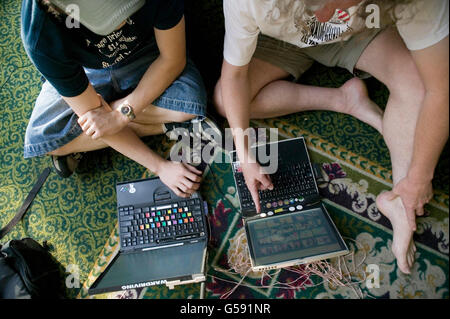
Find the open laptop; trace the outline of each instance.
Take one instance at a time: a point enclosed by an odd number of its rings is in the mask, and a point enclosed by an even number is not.
[[[273,190],[259,191],[261,211],[257,213],[252,197],[246,185],[236,151],[230,152],[234,177],[241,207],[242,217],[248,241],[252,270],[257,271],[282,268],[348,254],[349,250],[321,201],[313,169],[306,146],[304,138],[300,137],[251,147],[256,159],[263,167],[274,169],[274,162],[276,170],[270,174],[271,179],[274,186]]]
[[[207,211],[207,205],[197,191],[188,199],[179,197],[157,178],[151,178],[120,183],[116,184],[120,245],[120,251],[100,277],[96,280],[89,290],[89,294],[96,294],[164,284],[171,288],[177,285],[201,282],[205,280],[205,263],[207,251],[208,227],[206,215]]]

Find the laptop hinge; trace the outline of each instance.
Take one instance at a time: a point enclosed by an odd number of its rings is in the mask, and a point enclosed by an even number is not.
[[[315,180],[323,180],[324,176],[322,174],[322,168],[321,164],[315,163],[311,163],[311,164],[315,178],[317,179]]]
[[[170,289],[174,289],[175,286],[183,284],[184,285],[186,284],[197,283],[205,281],[206,279],[205,275],[201,274],[199,274],[195,275],[182,277],[176,280],[168,281],[166,282],[166,286]]]

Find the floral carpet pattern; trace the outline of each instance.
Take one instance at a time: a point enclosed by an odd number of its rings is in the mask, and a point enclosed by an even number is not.
[[[449,298],[448,261],[449,228],[448,223],[448,145],[441,158],[434,179],[435,197],[426,208],[429,214],[418,220],[418,230],[414,236],[418,249],[412,275],[406,276],[400,273],[391,252],[392,232],[389,221],[376,209],[375,198],[379,193],[392,188],[389,154],[382,138],[374,129],[346,115],[323,112],[307,112],[280,118],[253,122],[254,127],[277,127],[281,138],[304,136],[313,162],[321,164],[323,172],[320,191],[330,215],[354,254],[330,262],[336,267],[341,267],[351,285],[341,286],[330,283],[315,275],[301,276],[303,266],[265,275],[249,273],[243,280],[243,275],[231,270],[228,260],[232,261],[245,238],[242,234],[242,224],[239,217],[237,198],[230,165],[219,161],[213,162],[205,172],[201,193],[208,203],[212,233],[207,264],[207,279],[202,292],[202,285],[195,284],[178,287],[172,290],[162,286],[95,296],[105,298],[216,298],[224,297],[235,298]],[[77,269],[77,281],[68,290],[69,298],[89,298],[86,291],[118,251],[115,188],[117,182],[148,177],[149,173],[142,167],[110,149],[89,153],[83,160],[76,174],[67,179],[61,179],[53,171],[37,196],[24,219],[0,244],[12,239],[28,236],[40,242],[49,241],[54,257],[67,269]],[[23,159],[23,137],[34,103],[42,84],[41,76],[28,60],[20,41],[20,0],[1,0],[0,5],[0,227],[5,225],[15,214],[43,169],[52,165],[48,157]],[[203,75],[209,92],[213,89],[220,68],[223,33],[223,18],[221,14],[221,0],[205,1],[186,1],[188,13],[188,43],[192,43],[191,53]],[[342,70],[315,66],[301,79],[302,83],[335,87],[340,85],[350,77]],[[374,79],[366,81],[372,99],[382,107],[386,104],[388,93],[385,87]],[[162,135],[143,139],[149,146],[163,156],[167,156],[172,144]],[[379,284],[375,287],[367,282],[372,264],[379,269]],[[208,43],[208,50],[204,50],[202,43]],[[195,13],[202,15],[202,19],[196,18]]]
[[[431,204],[427,208],[429,216],[418,219],[418,230],[414,238],[418,249],[415,265],[411,276],[403,275],[398,269],[393,255],[390,249],[392,242],[392,232],[389,221],[380,213],[375,204],[376,194],[389,188],[391,184],[389,172],[373,163],[319,138],[305,134],[312,161],[321,164],[323,177],[319,184],[321,194],[331,216],[353,253],[340,260],[334,259],[330,261],[334,266],[337,262],[344,262],[346,268],[342,273],[348,277],[346,286],[333,285],[318,276],[302,274],[302,266],[292,269],[286,269],[265,274],[240,271],[232,268],[235,264],[232,258],[237,258],[236,250],[244,249],[246,242],[239,213],[238,200],[230,166],[218,155],[205,174],[202,195],[207,199],[210,209],[211,237],[204,298],[211,298],[344,298],[448,298],[448,195],[436,194]],[[199,298],[201,288],[198,283],[170,290],[164,287],[152,287],[95,296],[102,298]],[[101,273],[118,250],[118,234],[114,231],[79,296],[88,299],[87,289]],[[380,276],[377,287],[367,286],[367,279],[374,264]],[[282,138],[293,137],[288,134],[280,133]],[[334,152],[326,152],[332,148]],[[349,159],[345,162],[342,157]]]

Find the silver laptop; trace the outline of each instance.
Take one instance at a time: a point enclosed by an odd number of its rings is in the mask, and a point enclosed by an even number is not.
[[[257,271],[282,268],[340,256],[348,254],[349,250],[346,244],[321,201],[313,168],[307,150],[304,138],[300,137],[254,146],[253,149],[256,159],[262,166],[273,168],[275,163],[276,169],[270,176],[275,189],[259,192],[261,211],[257,213],[253,200],[245,183],[241,168],[235,151],[230,152],[234,177],[241,207],[241,212],[247,238],[251,260],[252,270]]]

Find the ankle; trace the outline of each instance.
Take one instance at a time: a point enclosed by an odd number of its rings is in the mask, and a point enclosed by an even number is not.
[[[340,87],[335,89],[337,93],[335,99],[334,97],[331,101],[330,99],[330,105],[333,111],[341,113],[349,114],[351,109],[350,104],[350,94],[344,85]]]

